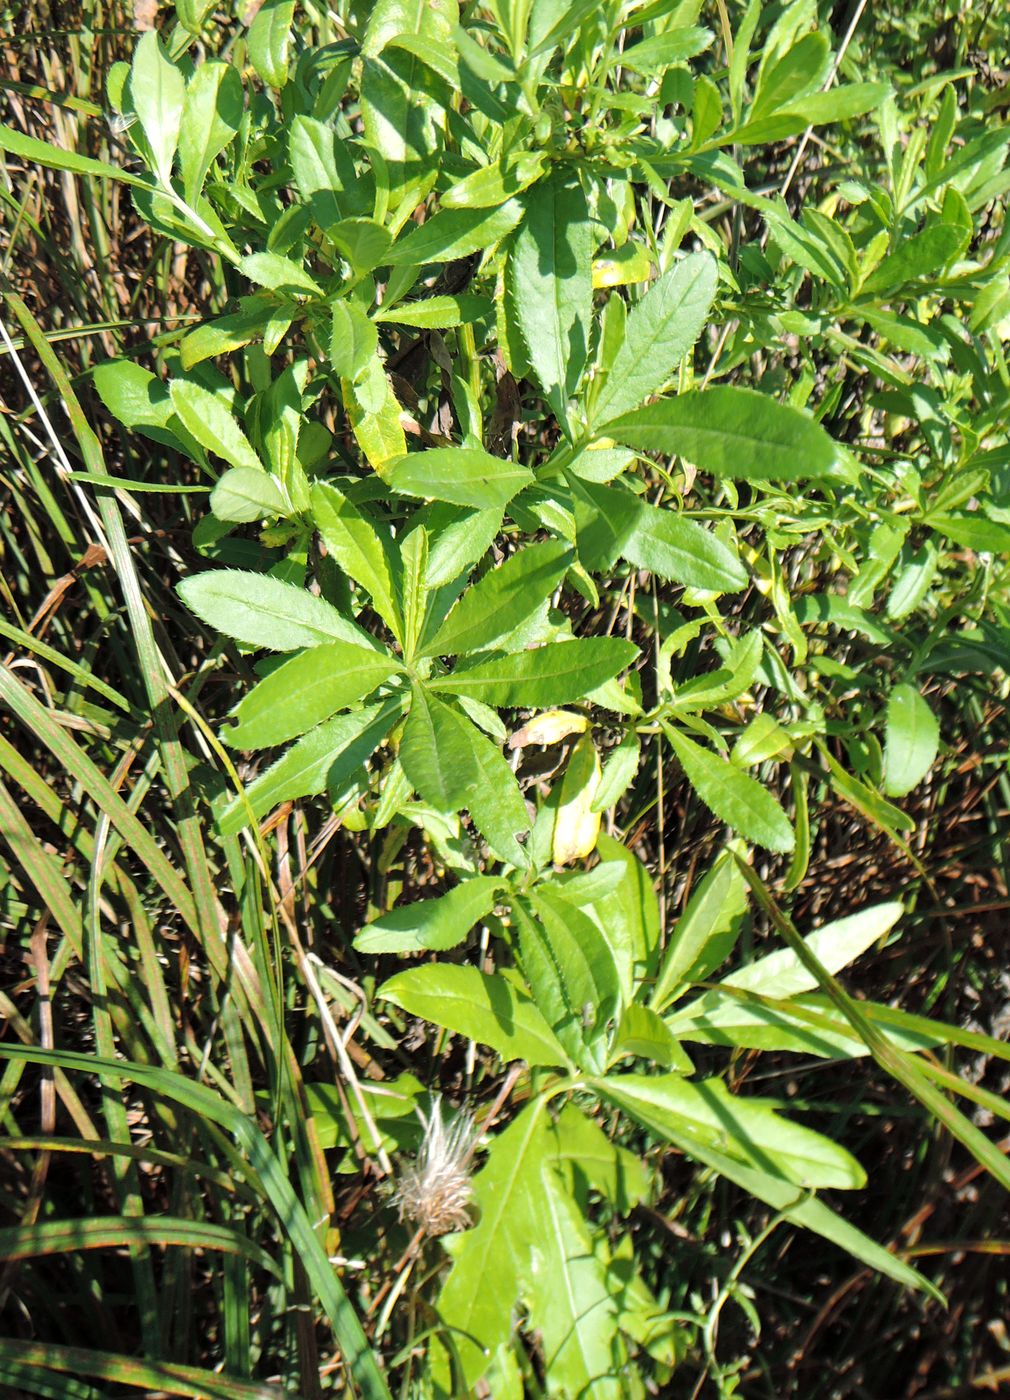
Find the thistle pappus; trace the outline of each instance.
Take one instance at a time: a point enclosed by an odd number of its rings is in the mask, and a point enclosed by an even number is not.
[[[459,1112],[447,1124],[443,1116],[441,1098],[437,1096],[429,1116],[420,1114],[425,1130],[421,1147],[415,1160],[404,1169],[394,1199],[398,1207],[400,1219],[410,1221],[431,1237],[471,1227],[472,1222],[466,1209],[471,1199],[470,1163],[479,1134],[471,1114]]]

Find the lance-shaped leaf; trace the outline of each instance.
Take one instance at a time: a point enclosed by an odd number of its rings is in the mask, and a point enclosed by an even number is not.
[[[317,483],[311,491],[312,514],[329,553],[349,576],[369,593],[374,607],[398,640],[402,641],[403,627],[399,597],[402,578],[401,561],[391,538],[331,484]]]
[[[611,366],[603,366],[606,375],[593,409],[594,422],[602,424],[642,404],[646,398],[660,390],[700,335],[714,297],[717,283],[717,262],[709,253],[692,254],[660,276],[628,316],[625,332]]]
[[[476,968],[442,963],[431,963],[396,974],[384,984],[377,995],[411,1014],[494,1049],[505,1061],[520,1059],[531,1065],[557,1066],[568,1063],[564,1051],[532,999],[505,976],[480,973]]]
[[[130,91],[135,111],[154,159],[156,173],[161,184],[167,187],[170,183],[173,162],[178,144],[185,100],[185,84],[181,71],[166,56],[156,31],[152,29],[142,35],[135,50],[130,75]]]
[[[431,679],[430,686],[441,691],[470,696],[489,704],[501,706],[546,706],[563,704],[586,695],[630,665],[639,652],[637,646],[621,638],[592,637],[565,640],[522,652],[502,655],[456,671],[450,675]]]
[[[518,199],[511,199],[496,209],[443,209],[420,226],[409,226],[409,231],[395,243],[386,260],[393,267],[454,261],[494,246],[518,224],[523,215],[523,207]]]
[[[893,687],[888,701],[885,737],[885,792],[890,796],[901,797],[910,791],[925,777],[936,757],[939,745],[939,727],[933,711],[917,689],[905,682]]]
[[[533,370],[558,419],[567,425],[567,401],[576,389],[587,361],[592,311],[592,261],[594,238],[584,190],[571,173],[558,173],[537,184],[525,197],[526,213],[509,259],[509,278],[518,326]]]
[[[744,1098],[730,1093],[720,1079],[692,1082],[677,1074],[652,1076],[631,1074],[608,1079],[601,1087],[607,1097],[654,1132],[679,1144],[690,1154],[692,1143],[718,1150],[745,1165],[805,1188],[855,1189],[866,1184],[865,1172],[851,1155],[834,1141],[781,1115],[774,1100]]]
[[[324,600],[293,584],[268,576],[234,569],[208,571],[183,580],[176,589],[188,607],[200,618],[218,631],[248,645],[284,652],[338,640],[379,650],[378,644],[357,625]]]
[[[673,510],[653,506],[625,489],[581,480],[574,483],[578,552],[583,565],[592,571],[607,570],[622,556],[631,564],[688,587],[721,592],[736,592],[746,585],[748,575],[736,552],[709,530]]]
[[[746,1165],[735,1156],[692,1135],[674,1113],[660,1112],[643,1100],[635,1085],[628,1084],[628,1076],[607,1080],[603,1094],[660,1135],[675,1143],[682,1151],[707,1165],[785,1215],[792,1223],[815,1232],[847,1251],[867,1266],[904,1284],[936,1294],[934,1286],[888,1250],[839,1216],[820,1199],[814,1198],[778,1173]],[[668,1081],[685,1082],[678,1076],[663,1076]]]
[[[360,953],[406,953],[424,950],[447,950],[461,943],[474,925],[492,910],[503,882],[492,876],[477,876],[467,880],[438,898],[417,901],[398,907],[367,924],[354,939],[354,946]]]
[[[572,558],[571,549],[563,541],[545,541],[519,551],[498,567],[490,570],[475,584],[468,589],[436,633],[425,645],[424,652],[430,655],[455,655],[484,649],[512,631],[535,612],[551,594],[564,575]]]
[[[278,89],[283,87],[287,81],[290,42],[295,9],[295,0],[266,0],[255,15],[248,33],[248,49],[249,59],[259,76],[271,86]]]
[[[518,932],[522,966],[537,1003],[571,1058],[591,1072],[600,1072],[605,1062],[607,1039],[619,1014],[620,988],[618,972],[611,949],[593,920],[569,903],[554,896],[546,884],[532,897],[529,909],[518,901],[513,904],[513,916]]]
[[[400,708],[397,703],[387,703],[340,715],[320,725],[295,743],[280,759],[245,789],[244,796],[233,801],[221,815],[218,825],[222,835],[235,835],[253,816],[257,819],[281,802],[329,791],[336,795],[361,768],[386,735]]]
[[[639,450],[679,456],[712,474],[744,479],[798,480],[829,475],[836,461],[836,445],[820,425],[798,409],[756,391],[733,386],[720,386],[703,391],[695,391],[659,401],[608,422],[605,435]]]
[[[344,641],[335,641],[311,648],[281,664],[255,686],[232,713],[237,725],[224,731],[222,737],[234,748],[253,749],[278,745],[296,737],[363,698],[402,669],[393,656]]]
[[[441,812],[457,812],[465,807],[497,857],[518,866],[526,866],[529,861],[517,839],[529,831],[529,815],[513,774],[498,747],[476,729],[470,721],[416,684],[399,754],[403,770],[421,797]]]
[[[179,138],[179,156],[186,200],[192,205],[197,200],[209,170],[215,159],[237,135],[244,109],[244,93],[238,70],[229,64],[216,60],[206,60],[196,71],[188,84]]]
[[[234,467],[225,472],[215,485],[210,497],[211,510],[219,520],[241,523],[255,521],[270,515],[284,515],[289,509],[289,504],[277,479],[259,467]]]
[[[492,456],[478,448],[431,448],[399,458],[384,474],[393,490],[403,494],[484,510],[506,505],[518,491],[533,481],[532,473],[526,467]]]
[[[681,732],[664,725],[664,731],[691,784],[701,799],[714,813],[748,840],[773,851],[788,851],[793,849],[795,838],[788,819],[775,797],[752,777],[720,756],[701,746]]]
[[[213,393],[194,381],[173,380],[170,384],[172,406],[188,432],[205,448],[234,466],[263,471],[263,466],[244,433],[223,402]]]

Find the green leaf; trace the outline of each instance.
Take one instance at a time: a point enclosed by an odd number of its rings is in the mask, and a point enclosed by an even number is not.
[[[245,789],[244,795],[233,801],[220,815],[217,823],[222,836],[234,835],[246,825],[251,817],[258,819],[281,802],[328,791],[338,795],[351,777],[357,775],[388,732],[399,711],[398,703],[387,703],[372,706],[352,713],[341,714],[320,725],[300,739],[280,758]]]
[[[392,241],[389,230],[371,218],[355,217],[341,220],[334,224],[327,225],[326,232],[328,237],[351,265],[355,272],[361,273],[370,271],[385,261]]]
[[[230,468],[219,479],[210,496],[210,508],[218,519],[229,522],[248,523],[270,515],[283,516],[289,511],[289,504],[277,480],[260,467],[255,468],[244,466]]]
[[[492,1047],[505,1062],[520,1059],[530,1065],[559,1066],[567,1063],[564,1051],[530,997],[506,977],[496,974],[485,974],[472,967],[435,963],[402,971],[384,983],[376,995],[410,1013],[467,1038]]]
[[[291,121],[288,147],[290,161],[297,188],[303,199],[309,202],[317,218],[324,226],[341,218],[352,208],[358,209],[350,194],[359,184],[368,189],[369,180],[364,176],[359,180],[351,154],[352,147],[329,125],[300,113]]]
[[[187,87],[178,147],[185,197],[189,204],[194,204],[202,191],[205,179],[215,159],[237,135],[244,111],[244,92],[238,70],[224,62],[208,59],[196,70]]]
[[[240,272],[254,282],[271,290],[322,296],[322,288],[300,265],[278,254],[269,252],[259,252],[244,256],[239,263]]]
[[[714,969],[725,961],[739,937],[749,907],[745,883],[730,852],[723,851],[693,892],[685,910],[679,919],[649,999],[649,1007],[660,1013],[693,981],[705,981]]]
[[[454,948],[464,940],[471,929],[493,909],[499,892],[503,887],[499,879],[488,876],[476,876],[465,881],[438,898],[417,901],[398,907],[365,925],[354,940],[354,945],[359,953],[414,953],[425,950],[442,951]]]
[[[806,937],[804,942],[829,972],[833,973],[848,965],[875,943],[883,939],[903,914],[903,906],[896,900],[870,907],[825,925]],[[820,984],[791,949],[785,948],[763,957],[725,978],[720,984],[759,993],[764,996],[782,999],[815,989]]]
[[[721,664],[717,669],[692,678],[674,688],[674,708],[689,712],[702,711],[735,700],[750,688],[762,662],[764,647],[761,631],[755,630],[735,639],[728,647]]]
[[[640,762],[640,744],[637,734],[630,728],[611,752],[603,769],[601,780],[591,804],[592,812],[604,812],[616,804],[634,781]]]
[[[817,1233],[851,1254],[868,1267],[904,1284],[934,1293],[933,1285],[889,1251],[840,1217],[819,1199],[811,1197],[775,1172],[746,1165],[727,1152],[700,1140],[683,1129],[678,1130],[673,1115],[663,1115],[663,1126],[646,1124],[681,1148],[684,1152],[707,1165],[786,1216],[794,1224]],[[608,1081],[608,1087],[622,1085],[625,1078]],[[627,1105],[622,1103],[632,1115],[644,1120]]]
[[[592,260],[594,240],[585,194],[580,184],[568,174],[556,174],[535,186],[525,197],[526,214],[509,257],[508,272],[518,324],[531,365],[560,423],[567,424],[567,402],[579,383],[588,355],[592,309]]]
[[[609,569],[620,556],[636,567],[689,587],[720,592],[735,592],[746,586],[748,574],[736,553],[708,529],[668,508],[655,507],[623,488],[582,481],[576,485],[576,515],[580,561],[594,572]]]
[[[231,714],[238,724],[223,731],[222,736],[233,748],[256,749],[285,743],[360,700],[402,670],[395,658],[343,640],[315,646],[276,667],[246,695]]]
[[[260,78],[271,87],[279,90],[286,84],[288,77],[289,50],[296,0],[265,0],[252,22],[247,37],[247,48],[249,59]]]
[[[506,505],[525,486],[533,481],[532,473],[525,467],[490,455],[479,448],[453,447],[430,449],[410,454],[395,463],[385,476],[393,490],[405,494],[484,510]]]
[[[25,135],[11,127],[0,124],[0,151],[45,168],[70,171],[76,174],[112,179],[147,190],[151,188],[150,177],[134,175],[114,165],[53,146],[47,142]]]
[[[604,365],[605,379],[593,407],[593,421],[602,424],[641,405],[647,397],[660,391],[700,335],[711,307],[717,284],[717,262],[709,253],[697,253],[688,256],[663,274],[631,311],[613,365]]]
[[[696,522],[678,515],[671,509],[661,509],[641,501],[635,515],[635,527],[623,543],[621,553],[634,566],[646,569],[661,578],[675,581],[689,587],[720,592],[737,592],[746,585],[748,578],[746,570],[736,553],[713,533]]]
[[[538,1200],[542,1192],[541,1166],[551,1155],[553,1143],[546,1126],[542,1102],[534,1100],[492,1141],[485,1165],[472,1182],[479,1223],[459,1239],[451,1269],[439,1297],[438,1310],[458,1352],[466,1391],[472,1393],[497,1347],[510,1342],[513,1330],[513,1311],[530,1268],[532,1249],[542,1230]]]
[[[245,467],[263,473],[263,466],[244,433],[219,397],[195,381],[175,379],[169,383],[172,407],[187,430],[199,444],[236,467]]]
[[[240,300],[241,311],[206,322],[186,335],[179,345],[181,366],[185,371],[210,358],[227,354],[267,335],[271,327],[294,315],[298,308],[281,298],[258,292]]]
[[[899,243],[895,250],[885,258],[860,288],[861,293],[881,296],[898,289],[908,282],[935,274],[959,253],[962,243],[962,232],[958,225],[939,223],[926,228]]]
[[[405,774],[423,799],[442,812],[456,812],[465,807],[498,858],[523,868],[529,860],[516,838],[529,831],[529,817],[514,776],[500,750],[468,720],[417,685],[413,688],[411,709],[404,732],[399,755]]]
[[[450,328],[485,318],[493,311],[493,304],[489,298],[467,294],[456,296],[435,296],[412,302],[404,303],[387,310],[381,308],[374,315],[373,321],[429,329]]]
[[[790,135],[806,126],[843,122],[875,110],[892,92],[885,83],[857,83],[853,82],[826,92],[812,93],[789,104],[776,115],[784,123],[788,123]],[[748,124],[749,142],[759,139],[759,123]],[[777,135],[766,139],[782,139]],[[744,134],[740,132],[737,139],[741,140]]]
[[[499,566],[490,570],[474,585],[469,587],[448,617],[424,648],[426,655],[453,655],[469,653],[490,647],[495,641],[511,632],[535,612],[563,578],[572,558],[571,549],[562,541],[544,541],[519,551]]]
[[[450,675],[431,678],[430,685],[440,691],[466,694],[493,705],[508,707],[528,706],[533,707],[560,705],[584,696],[629,666],[638,654],[638,647],[624,639],[601,636],[559,641],[519,653],[507,654],[458,669]]]
[[[741,1097],[730,1093],[720,1079],[691,1082],[676,1074],[655,1076],[628,1074],[605,1079],[598,1087],[606,1097],[660,1137],[667,1138],[689,1155],[695,1155],[695,1147],[714,1149],[751,1168],[806,1189],[856,1189],[866,1184],[866,1174],[850,1153],[833,1141],[780,1115],[776,1101]]]
[[[199,34],[210,13],[215,7],[215,0],[176,0],[176,11],[180,24],[194,36]]]
[[[662,72],[672,65],[694,57],[703,52],[710,46],[714,38],[713,32],[705,27],[690,26],[675,29],[641,40],[623,50],[620,56],[621,66],[646,75]]]
[[[625,983],[625,995],[631,997],[634,979],[650,978],[654,975],[660,942],[660,909],[650,874],[643,863],[618,840],[602,833],[596,842],[601,864],[595,870],[608,873],[620,871],[622,876],[612,891],[594,895],[581,905],[597,923],[614,951],[618,965],[627,967],[631,975]],[[557,886],[558,892],[567,898],[573,876]]]
[[[901,797],[911,791],[923,779],[935,760],[939,745],[939,727],[933,711],[917,689],[908,683],[901,683],[893,687],[888,701],[885,736],[885,772],[884,791],[888,796]]]
[[[214,629],[248,645],[283,652],[339,640],[378,649],[372,638],[323,599],[295,585],[264,575],[232,569],[208,571],[181,581],[176,588],[188,608]]]
[[[530,1326],[537,1329],[546,1366],[549,1391],[567,1396],[591,1397],[595,1400],[621,1400],[628,1393],[621,1375],[622,1349],[618,1340],[617,1305],[602,1261],[594,1251],[590,1226],[563,1183],[560,1173],[551,1163],[542,1164],[539,1187],[534,1196],[538,1224],[524,1296],[528,1304]]]
[[[805,994],[781,1002],[749,994],[709,991],[666,1020],[671,1032],[681,1039],[736,1048],[784,1051],[830,1059],[852,1059],[869,1055],[868,1047],[844,1016],[825,996]],[[880,1027],[888,1042],[897,1048],[910,1051],[927,1049],[944,1041],[942,1029],[931,1035],[923,1029]],[[860,1006],[873,1019],[873,1005],[861,1001]]]
[[[170,186],[173,161],[179,141],[185,98],[185,84],[181,71],[166,57],[156,31],[152,29],[144,33],[137,44],[131,66],[130,89],[134,108],[152,153],[159,182],[166,187]]]
[[[543,151],[520,151],[478,169],[449,188],[441,197],[442,209],[498,207],[536,182],[543,174],[549,162],[549,155]]]
[[[417,514],[429,533],[429,547],[426,580],[429,589],[439,588],[452,583],[486,554],[502,527],[503,507],[486,510],[465,510],[436,501]]]
[[[443,209],[419,226],[414,226],[394,244],[386,260],[392,267],[421,265],[438,262],[447,263],[493,247],[515,228],[523,216],[523,207],[518,199],[512,199],[495,209]]]
[[[571,1058],[589,1072],[601,1072],[605,1066],[607,1043],[620,1009],[621,996],[618,972],[612,951],[595,923],[584,913],[552,892],[548,882],[539,886],[530,897],[530,908],[514,900],[511,914],[518,933],[521,966],[537,1004]]]
[[[334,370],[341,378],[353,381],[365,368],[375,355],[378,345],[378,333],[373,323],[358,305],[345,299],[334,300],[331,310],[332,326],[330,345],[330,360]]]
[[[840,595],[825,593],[803,594],[792,602],[797,620],[804,626],[822,622],[846,631],[858,632],[872,642],[882,646],[894,645],[894,634],[884,628],[869,614]]]
[[[109,360],[97,366],[92,377],[94,385],[105,407],[127,428],[145,428],[166,429],[174,409],[168,386],[149,371],[130,360]],[[160,441],[175,441],[171,433],[164,433]]]
[[[367,141],[383,158],[389,199],[394,209],[419,174],[431,172],[446,111],[453,97],[453,77],[447,79],[439,73],[447,64],[454,75],[453,21],[459,12],[449,0],[378,0],[369,15],[362,43],[362,68],[360,84],[361,115]]]
[[[751,111],[754,117],[773,112],[811,91],[817,87],[826,73],[830,57],[830,49],[827,37],[822,32],[804,34],[782,54],[775,55],[774,50],[762,61]]]
[[[586,1187],[592,1186],[622,1215],[627,1215],[634,1205],[648,1198],[650,1187],[649,1170],[638,1155],[611,1142],[599,1125],[569,1101],[549,1129],[554,1140],[554,1151],[558,1167],[570,1177],[576,1197],[584,1200]]]
[[[384,534],[332,484],[316,483],[311,492],[312,514],[329,553],[349,576],[369,593],[374,607],[398,640],[403,641],[403,624],[399,599],[402,571],[400,559],[392,540]]]
[[[401,586],[403,623],[402,649],[405,657],[412,661],[416,656],[420,637],[427,612],[429,591],[426,583],[428,550],[428,532],[419,522],[407,534],[400,545],[400,556],[402,568],[402,582]]]
[[[723,821],[734,828],[746,839],[773,851],[790,851],[794,845],[794,835],[788,819],[774,796],[749,775],[735,767],[727,760],[703,748],[684,734],[664,725],[664,731],[691,784],[705,804]]]
[[[793,480],[829,475],[836,460],[836,447],[822,427],[801,411],[754,390],[730,386],[721,386],[703,391],[694,391],[661,401],[611,421],[606,428],[606,435],[637,449],[679,455],[705,471],[731,478]]]
[[[881,797],[877,789],[858,779],[844,769],[827,749],[820,745],[822,755],[827,765],[831,785],[842,798],[893,838],[903,831],[912,831],[916,821],[906,813]]]
[[[691,1074],[693,1066],[670,1028],[653,1009],[639,1004],[631,1004],[624,1009],[614,1045],[614,1058],[632,1057],[649,1059],[665,1068],[675,1068],[677,1072]]]
[[[939,552],[933,541],[927,541],[922,548],[907,556],[907,562],[898,574],[888,597],[885,610],[888,618],[893,621],[900,620],[916,610],[926,596],[936,576],[939,564]]]
[[[975,512],[968,514],[938,513],[928,515],[925,522],[959,546],[979,552],[1000,555],[1010,555],[1010,529],[1007,525],[991,521]]]

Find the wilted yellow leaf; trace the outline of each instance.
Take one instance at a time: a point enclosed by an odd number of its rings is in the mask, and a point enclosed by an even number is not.
[[[572,750],[563,780],[553,833],[552,856],[556,864],[563,865],[585,858],[595,849],[601,826],[601,814],[590,810],[601,779],[601,767],[598,755],[590,735],[585,734]]]
[[[535,717],[513,735],[509,742],[510,748],[516,749],[531,745],[549,745],[557,743],[573,733],[585,733],[589,722],[586,716],[570,711],[557,709],[546,711]]]

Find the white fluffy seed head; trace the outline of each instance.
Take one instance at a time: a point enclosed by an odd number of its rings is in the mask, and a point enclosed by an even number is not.
[[[403,1171],[395,1197],[400,1217],[422,1228],[430,1237],[468,1228],[472,1223],[467,1210],[471,1197],[470,1164],[475,1144],[479,1135],[470,1114],[463,1112],[453,1116],[447,1125],[442,1113],[441,1098],[436,1097],[430,1117],[421,1116],[425,1127],[424,1138],[416,1159]]]

